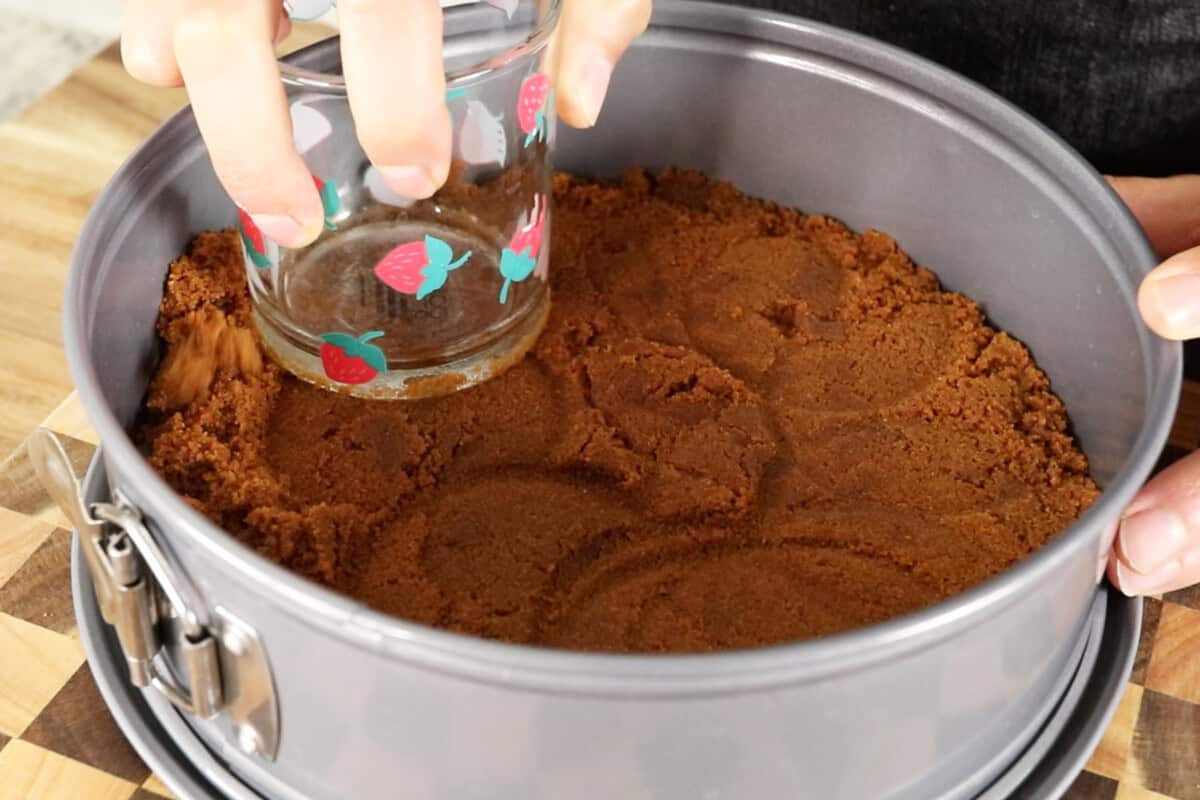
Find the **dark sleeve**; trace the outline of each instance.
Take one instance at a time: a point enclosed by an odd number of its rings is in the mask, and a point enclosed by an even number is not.
[[[1103,171],[1116,174],[1158,175],[1200,171],[1200,2],[1194,0],[876,0],[738,0],[738,4],[779,10],[857,31],[923,55],[981,83],[1030,112],[1071,143]]]

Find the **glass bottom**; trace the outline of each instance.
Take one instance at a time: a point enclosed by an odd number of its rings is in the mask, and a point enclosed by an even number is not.
[[[498,258],[505,244],[499,232],[466,213],[440,209],[434,217],[414,218],[384,207],[370,207],[339,223],[336,234],[324,235],[309,247],[285,252],[267,280],[252,281],[256,325],[268,353],[286,369],[306,381],[347,394],[368,398],[411,399],[440,395],[467,388],[503,371],[526,353],[544,327],[549,307],[549,289],[539,275],[508,272]]]
[[[253,319],[266,353],[282,367],[304,381],[332,391],[368,399],[391,400],[415,400],[444,395],[463,390],[503,373],[522,359],[537,340],[545,326],[550,311],[550,293],[548,289],[539,293],[538,302],[533,303],[497,336],[473,351],[445,361],[405,367],[391,367],[362,383],[346,383],[333,380],[328,376],[329,366],[324,360],[324,347],[316,353],[298,346],[256,309]]]

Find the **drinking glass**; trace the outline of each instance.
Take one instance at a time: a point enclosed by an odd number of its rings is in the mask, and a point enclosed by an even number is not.
[[[549,157],[555,134],[554,92],[543,64],[546,46],[558,17],[558,0],[493,0],[445,9],[446,100],[453,120],[453,163],[448,183],[428,200],[413,200],[390,192],[357,141],[343,78],[282,64],[296,147],[312,175],[324,206],[325,230],[309,247],[287,250],[266,237],[243,211],[237,216],[256,325],[266,352],[299,378],[332,389],[370,398],[419,398],[464,389],[503,371],[522,357],[543,328],[549,311],[548,267],[551,202]]]

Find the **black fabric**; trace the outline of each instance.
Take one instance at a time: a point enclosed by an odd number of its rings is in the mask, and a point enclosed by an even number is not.
[[[1030,112],[1066,139],[1102,171],[1112,174],[1161,175],[1200,171],[1200,0],[906,0],[733,0],[741,5],[779,10],[860,32],[925,56],[984,85]]]

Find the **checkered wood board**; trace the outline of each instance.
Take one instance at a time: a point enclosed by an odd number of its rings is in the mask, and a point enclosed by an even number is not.
[[[0,800],[143,800],[171,796],[167,789],[148,769],[120,733],[94,684],[76,631],[69,581],[70,525],[38,485],[23,448],[0,464]],[[1200,800],[1200,587],[1147,600],[1135,670],[1113,721],[1087,767],[1066,797],[1076,800]],[[96,439],[74,394],[47,419],[46,426],[59,433],[80,475],[95,451]],[[1162,466],[1200,447],[1200,382],[1186,381],[1179,415]],[[1200,367],[1200,358],[1187,359]]]

